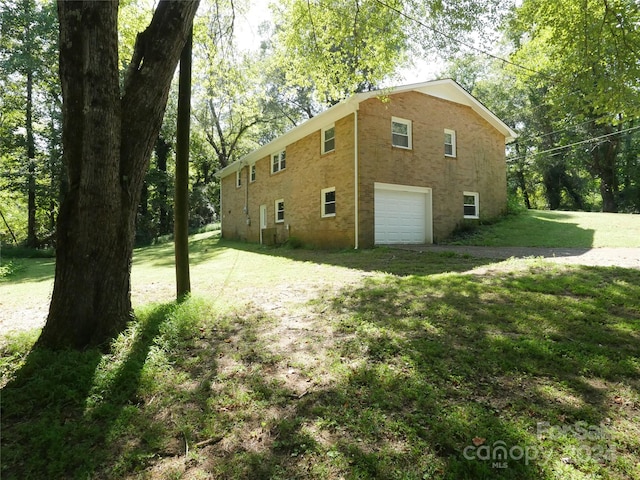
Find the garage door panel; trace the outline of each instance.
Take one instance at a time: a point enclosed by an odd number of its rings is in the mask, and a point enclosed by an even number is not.
[[[375,218],[375,244],[424,243],[428,241],[427,226],[431,221],[427,191],[404,191],[400,185],[394,189],[376,188],[374,196]]]

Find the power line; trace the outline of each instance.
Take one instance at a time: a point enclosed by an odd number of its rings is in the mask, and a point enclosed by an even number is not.
[[[640,130],[640,126],[635,126],[622,130],[583,140],[567,145],[560,146],[545,150],[528,154],[522,155],[517,157],[509,158],[508,161],[517,161],[532,155],[536,156],[559,151],[560,150],[566,149],[595,141],[604,139],[613,136]]]
[[[453,42],[475,51],[483,55],[528,72],[531,76],[535,74],[545,77],[549,77],[549,75],[534,69],[527,67],[506,59],[480,48],[462,41],[459,39],[428,25],[416,18],[388,4],[381,0],[374,0],[380,5],[402,16],[408,20],[414,22],[422,27],[435,33]],[[584,122],[574,126],[570,126],[564,129],[559,130],[529,137],[530,139],[541,138],[575,128],[584,124],[597,121],[606,117],[606,114],[595,119]],[[533,111],[550,106],[544,101],[539,105],[531,105],[529,108]],[[570,98],[571,95],[579,93],[578,90],[573,90],[558,98]],[[589,70],[591,67],[586,67],[583,72]]]
[[[516,63],[464,42],[459,39],[452,36],[426,24],[423,22],[380,0],[374,0],[380,5],[397,13],[407,19],[418,24],[418,25],[448,39],[469,49],[474,50],[484,55],[507,64],[511,65],[526,71],[540,75],[545,75],[541,72]]]

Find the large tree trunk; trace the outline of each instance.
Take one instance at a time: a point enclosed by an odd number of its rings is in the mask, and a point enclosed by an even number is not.
[[[177,299],[182,302],[191,291],[190,280],[188,234],[189,206],[189,163],[191,83],[192,65],[192,35],[190,35],[182,51],[180,62],[179,87],[176,145],[176,165],[174,211],[174,237]]]
[[[72,2],[60,0],[58,6],[60,29],[60,73],[63,96],[63,135],[64,157],[69,177],[69,190],[61,206],[57,227],[57,252],[55,282],[48,318],[37,345],[52,348],[82,348],[94,345],[104,345],[125,327],[131,316],[130,283],[131,260],[135,235],[136,210],[152,149],[160,128],[171,82],[181,51],[191,27],[198,1],[161,1],[147,30],[138,36],[122,95],[119,87],[117,31],[118,1]]]
[[[614,135],[609,137],[591,150],[591,155],[592,159],[591,170],[600,180],[600,191],[602,199],[602,208],[603,212],[612,212],[614,213],[618,211],[618,201],[619,189],[617,173],[617,166],[616,162],[620,143],[619,137]],[[614,127],[610,125],[604,125],[601,130],[594,130],[599,134],[610,135],[615,132]]]
[[[28,217],[27,240],[27,246],[35,248],[38,244],[36,229],[36,172],[35,143],[33,125],[33,72],[30,65],[27,74],[27,92],[26,115],[26,133],[28,172]]]

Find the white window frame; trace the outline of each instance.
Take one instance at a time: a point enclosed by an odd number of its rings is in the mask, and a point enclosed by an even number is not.
[[[321,130],[321,153],[324,154],[329,153],[335,151],[335,123],[326,127]],[[327,149],[327,142],[331,140],[333,144],[332,148]],[[333,137],[327,138],[327,132],[330,132],[332,129],[333,133]]]
[[[280,172],[286,168],[286,150],[282,150],[271,155],[271,172],[272,174]]]
[[[335,196],[335,187],[326,188],[321,190],[321,218],[336,217],[336,206],[337,204]],[[333,202],[326,202],[326,194],[334,191],[334,198]],[[333,213],[327,213],[327,205],[333,203]]]
[[[284,200],[282,199],[277,199],[279,200],[275,200],[274,204],[275,216],[275,223],[284,223]],[[282,217],[283,218],[279,219],[279,213],[282,212]],[[278,208],[281,203],[282,205],[282,209]]]
[[[391,117],[391,141],[393,147],[411,150],[412,148],[412,121],[410,120],[397,117]],[[406,134],[407,142],[407,146],[394,143],[394,135],[400,135],[404,137],[405,135],[394,132],[394,124],[405,125],[407,126],[407,136]]]
[[[465,191],[463,194],[463,208],[464,218],[473,219],[479,219],[479,194],[476,192],[469,192]],[[474,215],[466,214],[465,209],[470,206],[474,206],[475,211]],[[466,196],[474,197],[474,204],[467,204],[465,200]]]
[[[457,154],[456,139],[456,131],[449,129],[444,129],[444,145],[445,157],[456,158]],[[447,135],[451,135],[451,143],[447,143]],[[447,153],[447,146],[451,145],[451,153]]]
[[[249,166],[249,172],[250,182],[252,183],[256,181],[256,164],[254,163]]]
[[[236,188],[240,188],[242,185],[242,169],[240,169],[236,171]]]

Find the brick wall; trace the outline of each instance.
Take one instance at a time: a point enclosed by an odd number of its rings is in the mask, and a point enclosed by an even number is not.
[[[506,175],[504,137],[469,107],[415,92],[392,95],[384,100],[374,98],[361,102],[358,113],[359,198],[359,246],[365,248],[374,246],[374,182],[427,187],[432,188],[433,226],[434,242],[444,239],[463,221],[463,191],[478,192],[481,219],[499,216],[506,209]],[[222,180],[223,198],[222,205],[223,237],[252,242],[260,241],[259,205],[267,205],[267,228],[279,244],[292,236],[309,245],[332,247],[353,247],[355,236],[354,202],[354,115],[350,114],[336,122],[336,149],[333,153],[321,154],[321,124],[319,130],[286,147],[286,170],[271,175],[271,157],[265,157],[256,162],[256,182],[249,183],[249,167],[242,169],[242,187],[235,188],[235,173]],[[391,147],[391,116],[412,120],[412,150]],[[321,190],[330,187],[336,188],[336,217],[321,218]],[[444,157],[444,129],[456,130],[456,158]],[[285,218],[283,223],[275,223],[275,203],[278,198],[285,202]]]
[[[374,182],[428,187],[432,189],[433,223],[434,242],[445,239],[463,219],[463,191],[479,192],[480,218],[490,218],[500,215],[506,208],[506,175],[504,137],[469,107],[415,92],[392,95],[383,101],[374,97],[361,103],[358,115],[359,142],[360,198],[360,243],[362,247],[372,247],[374,239],[374,213],[373,208]],[[391,116],[412,120],[412,150],[391,147]],[[444,129],[456,130],[457,158],[444,157]]]
[[[267,228],[276,228],[276,241],[281,244],[292,235],[308,245],[335,247],[353,247],[355,238],[354,209],[355,200],[354,185],[354,115],[350,115],[335,122],[335,151],[321,155],[321,130],[317,131],[286,147],[286,169],[271,175],[271,157],[265,157],[256,162],[256,182],[248,183],[248,166],[242,169],[242,187],[235,188],[235,175],[230,175],[222,180],[223,197],[222,210],[223,237],[252,242],[260,242],[260,227],[259,211],[260,205],[267,205]],[[321,217],[321,189],[335,187],[336,195],[336,216],[327,218]],[[275,202],[283,198],[285,205],[284,223],[275,223]],[[248,199],[248,212],[244,213],[245,199]]]

